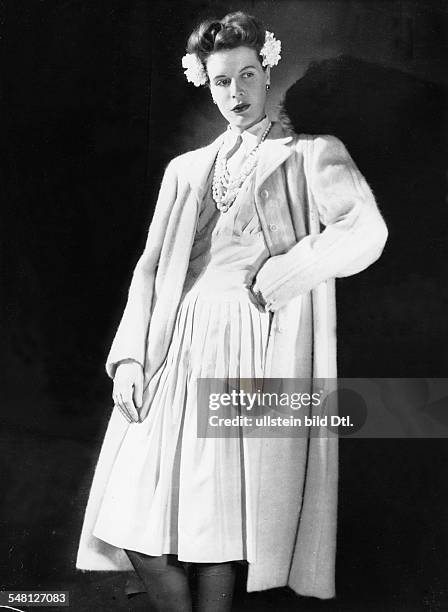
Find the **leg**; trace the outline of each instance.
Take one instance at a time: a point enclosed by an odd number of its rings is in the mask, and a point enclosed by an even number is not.
[[[235,583],[235,564],[232,562],[224,562],[222,563],[196,563],[192,564],[194,568],[195,584],[195,595],[194,610],[197,612],[227,612],[231,610]]]
[[[136,572],[145,586],[153,609],[158,612],[191,612],[191,598],[187,575],[183,564],[178,560],[176,555],[149,556],[133,551],[125,550]]]

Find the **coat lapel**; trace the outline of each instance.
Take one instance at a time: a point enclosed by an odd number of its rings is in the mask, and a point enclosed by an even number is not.
[[[294,151],[293,142],[293,136],[285,134],[284,130],[280,123],[274,122],[269,135],[265,142],[261,144],[258,164],[256,169],[255,188],[255,193],[259,189],[266,180]]]
[[[196,196],[199,201],[202,201],[207,182],[207,179],[214,163],[215,159],[223,140],[224,134],[220,134],[213,142],[206,146],[191,153],[188,171],[188,177],[192,191]]]

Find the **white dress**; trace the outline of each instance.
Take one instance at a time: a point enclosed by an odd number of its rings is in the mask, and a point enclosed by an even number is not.
[[[218,211],[211,196],[210,181],[202,207],[181,302],[169,351],[155,382],[157,388],[149,414],[143,422],[129,426],[110,475],[93,532],[96,537],[115,546],[154,555],[169,553],[177,554],[180,560],[192,562],[220,562],[243,559],[254,563],[256,556],[255,528],[256,493],[252,485],[248,446],[252,443],[244,437],[197,437],[197,378],[262,378],[271,315],[253,303],[249,290],[254,274],[269,256],[255,207],[252,173],[245,182],[231,208],[225,214]]]

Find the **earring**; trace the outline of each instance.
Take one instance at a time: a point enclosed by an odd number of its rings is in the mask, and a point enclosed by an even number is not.
[[[267,92],[270,88],[270,84],[268,82],[266,85],[266,90]]]

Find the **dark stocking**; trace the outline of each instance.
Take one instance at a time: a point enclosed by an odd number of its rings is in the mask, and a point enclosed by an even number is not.
[[[138,552],[125,550],[134,568],[144,585],[154,610],[158,612],[192,612],[191,598],[187,574],[183,563],[178,560],[176,555],[149,556]]]
[[[195,583],[194,596],[194,605],[193,609],[197,612],[227,612],[231,610],[235,581],[235,566],[233,562],[224,562],[222,563],[196,563],[192,564]]]

